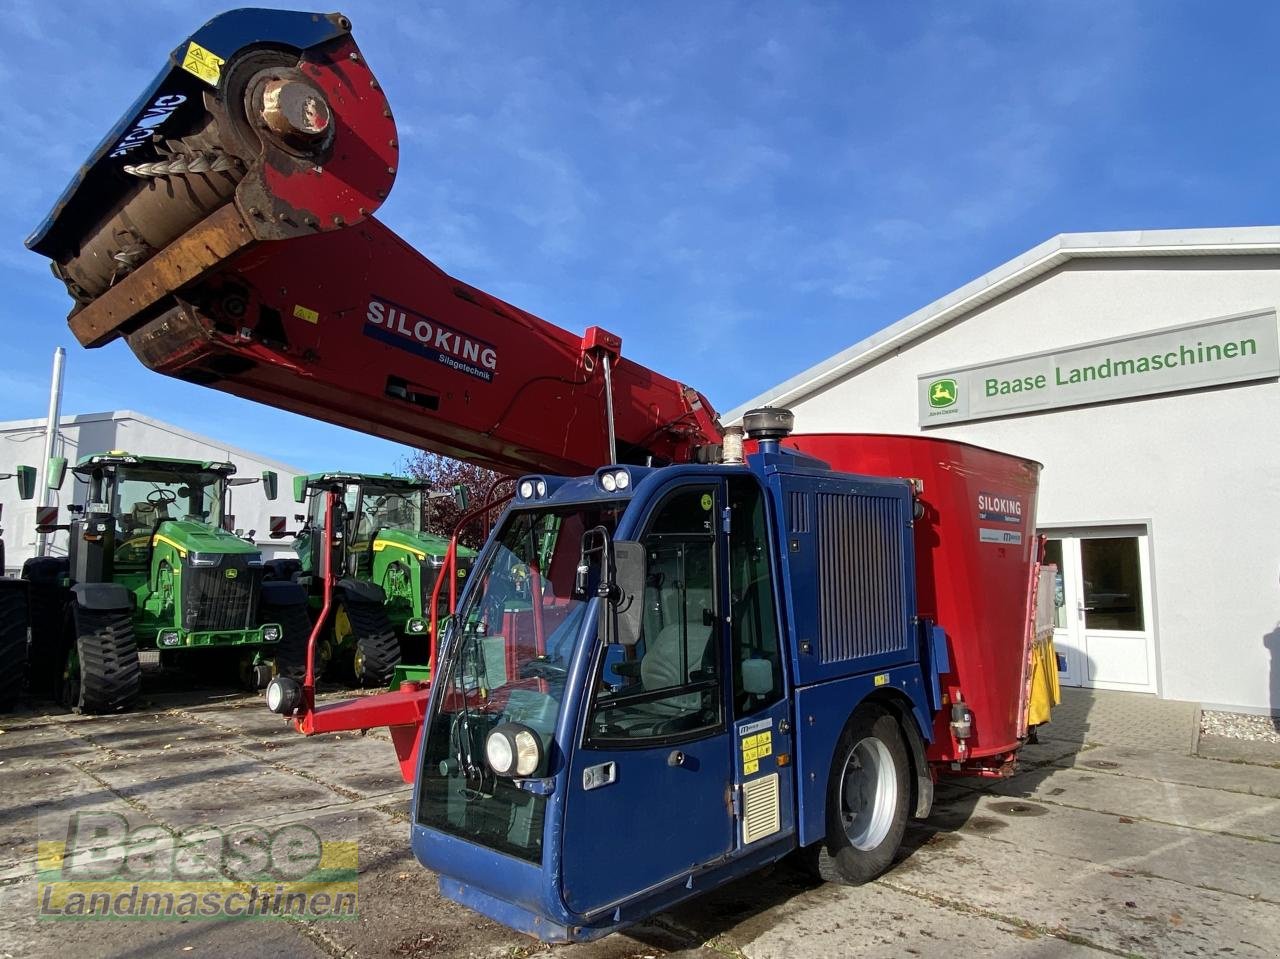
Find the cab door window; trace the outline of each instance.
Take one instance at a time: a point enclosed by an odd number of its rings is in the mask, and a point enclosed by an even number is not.
[[[732,476],[728,482],[730,517],[728,555],[733,686],[736,718],[752,714],[778,701],[783,695],[782,662],[779,643],[776,599],[770,559],[770,544],[762,489],[753,478]]]
[[[646,549],[647,569],[641,636],[636,646],[628,649],[606,648],[599,657],[598,680],[588,722],[587,744],[639,744],[696,737],[723,726],[720,633],[716,611],[716,559],[715,526],[717,492],[713,486],[684,487],[670,494],[655,511],[641,540]]]

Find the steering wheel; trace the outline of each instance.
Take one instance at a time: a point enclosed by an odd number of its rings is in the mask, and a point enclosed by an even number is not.
[[[157,505],[166,505],[176,502],[177,496],[175,492],[167,488],[158,488],[148,493],[145,498],[147,502]]]
[[[521,678],[535,678],[549,680],[563,680],[567,675],[567,666],[560,662],[554,661],[545,656],[541,656],[523,663],[519,666],[519,674]]]

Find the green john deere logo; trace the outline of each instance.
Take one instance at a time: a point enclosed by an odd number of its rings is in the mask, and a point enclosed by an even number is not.
[[[957,380],[950,378],[936,380],[929,384],[928,391],[928,400],[931,408],[945,408],[954,405],[958,398],[958,391]]]
[[[233,579],[237,578],[238,574],[238,570],[235,568],[229,568],[225,570],[225,577],[228,579]]]

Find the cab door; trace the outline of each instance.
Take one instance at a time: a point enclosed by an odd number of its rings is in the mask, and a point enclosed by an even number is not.
[[[729,650],[732,682],[731,708],[734,733],[734,777],[737,813],[734,847],[746,855],[794,832],[794,780],[792,720],[786,690],[781,642],[780,602],[763,490],[754,475],[728,477],[727,568]]]
[[[721,482],[678,485],[657,503],[639,538],[646,548],[648,570],[641,640],[622,657],[618,648],[598,649],[581,745],[574,753],[568,780],[563,838],[562,893],[566,906],[580,916],[601,911],[730,856],[733,848],[732,733],[726,714],[725,619],[721,566],[723,559],[718,518],[724,503]]]

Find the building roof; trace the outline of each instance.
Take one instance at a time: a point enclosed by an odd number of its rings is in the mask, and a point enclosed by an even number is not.
[[[746,411],[762,405],[788,406],[839,379],[843,379],[882,356],[898,350],[935,329],[970,313],[987,303],[1075,259],[1175,256],[1259,255],[1280,253],[1280,226],[1245,227],[1059,234],[835,355],[773,387],[721,416],[726,426],[738,422]]]
[[[193,432],[177,425],[150,417],[132,410],[116,410],[101,412],[60,416],[59,428],[94,422],[109,421],[133,421],[155,429],[174,434],[196,443],[226,451],[228,458],[243,458],[255,460],[280,473],[295,475],[304,472],[297,467],[276,461],[265,455],[235,447],[223,441]],[[29,419],[0,421],[0,433],[28,430],[44,430],[46,421],[44,417]]]

